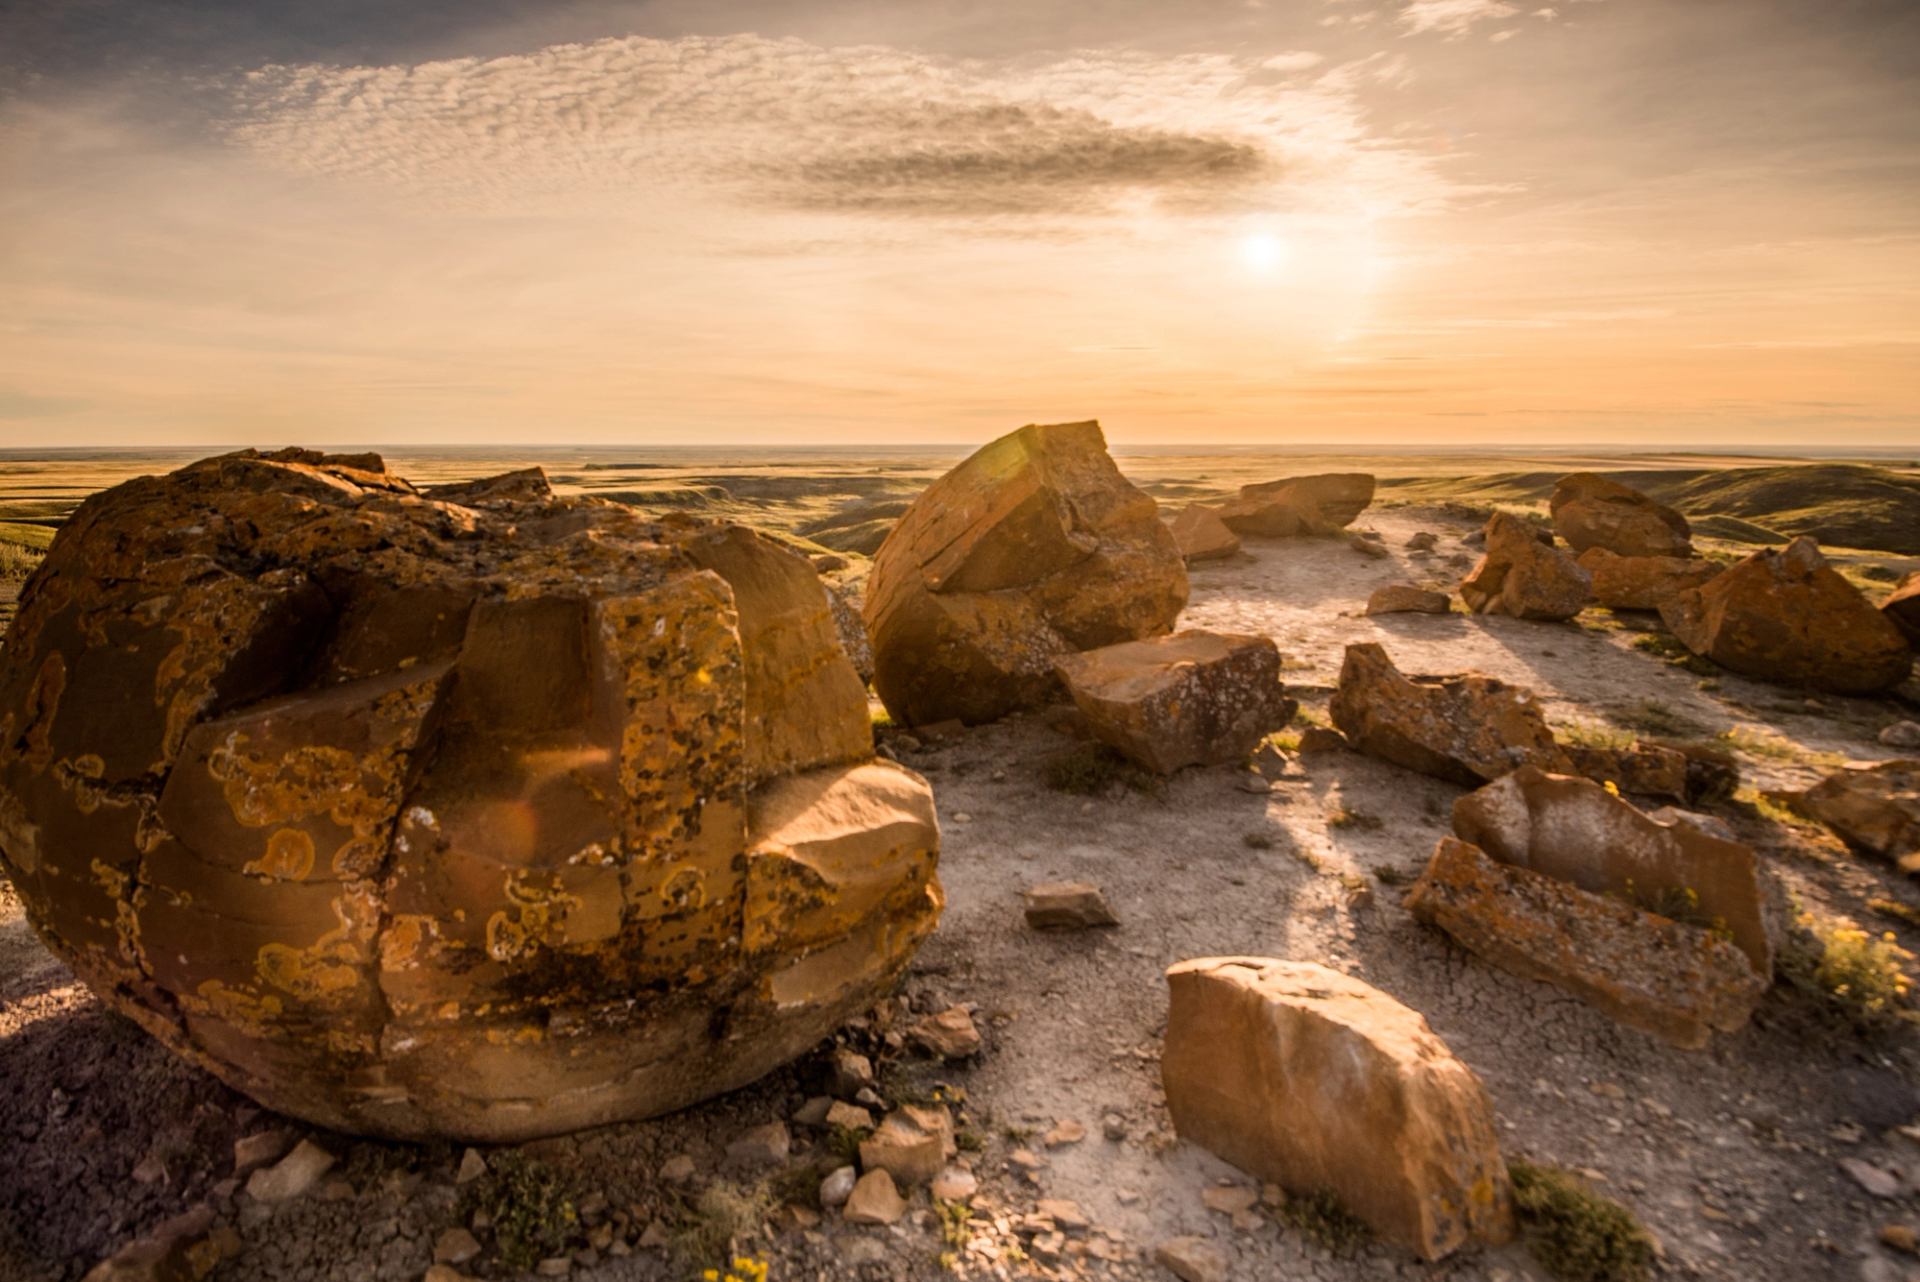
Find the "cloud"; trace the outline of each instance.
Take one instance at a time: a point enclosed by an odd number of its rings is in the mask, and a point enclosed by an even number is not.
[[[1084,53],[1040,63],[995,64],[946,60],[879,46],[829,48],[791,39],[734,36],[664,40],[633,37],[552,47],[521,56],[374,67],[267,66],[229,83],[218,129],[225,140],[278,168],[373,183],[466,211],[527,215],[595,208],[618,217],[695,202],[848,214],[1079,217],[1136,210],[1143,199],[1165,210],[1303,209],[1389,212],[1444,203],[1449,188],[1424,155],[1372,132],[1359,97],[1365,78],[1336,67],[1301,81],[1323,56],[1298,50],[1266,57]]]
[[[1501,0],[1412,0],[1397,19],[1413,34],[1432,32],[1458,36],[1482,21],[1511,17],[1519,11],[1516,6]]]

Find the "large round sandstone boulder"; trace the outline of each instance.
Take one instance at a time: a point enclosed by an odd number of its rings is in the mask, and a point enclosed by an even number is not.
[[[1690,527],[1684,516],[1630,486],[1593,473],[1578,473],[1565,476],[1557,483],[1548,504],[1555,529],[1577,553],[1600,547],[1622,557],[1691,557]]]
[[[875,556],[864,605],[874,653],[874,688],[894,719],[914,726],[954,719],[976,725],[1063,697],[1054,663],[1071,653],[1167,633],[1185,604],[1189,588],[1182,556],[1153,499],[1124,479],[1108,454],[1098,422],[1026,426],[985,446],[927,488],[904,513]]]
[[[423,492],[387,472],[378,457],[233,454],[120,486],[86,501],[55,541],[0,652],[0,860],[46,943],[103,997],[178,1052],[271,1107],[338,1130],[505,1141],[662,1112],[748,1082],[804,1050],[895,979],[938,917],[937,830],[928,786],[915,774],[872,759],[863,688],[838,643],[827,596],[808,563],[747,529],[684,520],[657,522],[615,502],[554,498],[538,471]]]

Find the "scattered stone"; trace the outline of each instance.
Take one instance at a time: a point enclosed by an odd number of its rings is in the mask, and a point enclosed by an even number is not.
[[[826,590],[807,559],[746,527],[551,494],[537,469],[494,482],[417,490],[375,456],[233,453],[103,491],[61,529],[0,653],[0,721],[49,750],[0,755],[5,871],[47,938],[108,1006],[275,1111],[336,1130],[407,1139],[519,1140],[676,1109],[764,1076],[895,982],[939,915],[931,792],[914,774],[874,763],[866,691],[839,643]],[[723,1008],[731,1035],[709,1035]],[[85,788],[62,782],[84,762]]]
[[[1876,1198],[1891,1199],[1900,1197],[1904,1190],[1904,1184],[1898,1176],[1880,1167],[1858,1158],[1846,1157],[1838,1160],[1839,1168],[1867,1193]]]
[[[1879,1240],[1891,1249],[1910,1255],[1920,1254],[1920,1238],[1910,1226],[1896,1223],[1891,1223],[1882,1227],[1879,1233]]]
[[[1882,729],[1877,737],[1879,742],[1884,745],[1897,748],[1920,748],[1920,722],[1909,720],[1901,720]]]
[[[1104,1137],[1108,1140],[1116,1143],[1124,1141],[1128,1137],[1129,1129],[1127,1120],[1119,1114],[1109,1112],[1102,1117],[1102,1129]]]
[[[1428,1258],[1437,1260],[1468,1241],[1503,1242],[1513,1234],[1511,1196],[1488,1101],[1478,1078],[1433,1034],[1419,1014],[1356,979],[1316,964],[1256,958],[1205,958],[1170,967],[1171,1007],[1161,1064],[1167,1103],[1178,1132],[1257,1177],[1301,1192],[1326,1190],[1383,1236]]]
[[[696,1164],[690,1155],[682,1153],[669,1158],[660,1166],[659,1175],[662,1180],[671,1184],[686,1184],[692,1181],[696,1173]]]
[[[421,1278],[421,1282],[469,1282],[468,1277],[453,1266],[437,1263],[429,1266]]]
[[[1912,653],[1900,629],[1824,559],[1812,538],[1795,538],[1784,551],[1759,550],[1700,587],[1679,593],[1661,606],[1662,621],[1688,649],[1734,671],[1772,681],[1808,686],[1835,693],[1874,693],[1905,681],[1912,667]]]
[[[851,1130],[871,1130],[874,1125],[874,1118],[869,1110],[861,1106],[840,1101],[831,1101],[822,1119],[826,1126],[845,1128]]]
[[[574,1264],[570,1257],[561,1256],[544,1258],[537,1263],[535,1270],[536,1275],[543,1277],[564,1277],[569,1275]]]
[[[1473,787],[1530,763],[1563,770],[1571,767],[1531,692],[1479,674],[1410,678],[1400,673],[1378,643],[1349,644],[1329,713],[1354,748],[1413,770]]]
[[[1242,761],[1268,734],[1290,722],[1298,705],[1284,695],[1279,651],[1269,637],[1188,630],[1176,634],[1107,646],[1060,658],[1055,668],[1096,736],[1139,764],[1164,775],[1186,766]]]
[[[1407,549],[1417,551],[1430,551],[1436,548],[1438,543],[1438,534],[1426,531],[1419,531],[1410,536],[1404,545]]]
[[[247,1180],[246,1189],[249,1196],[260,1202],[280,1202],[303,1196],[334,1165],[336,1158],[310,1140],[302,1140],[288,1155],[272,1166],[255,1170]]]
[[[1076,1144],[1084,1140],[1086,1135],[1086,1127],[1075,1119],[1060,1119],[1042,1138],[1043,1145],[1050,1149]]]
[[[844,1165],[830,1172],[821,1182],[819,1189],[819,1198],[822,1205],[830,1209],[845,1204],[855,1187],[859,1174],[853,1165]]]
[[[950,1113],[944,1108],[906,1105],[887,1116],[878,1129],[860,1144],[860,1164],[865,1171],[883,1170],[908,1186],[928,1183],[937,1175],[956,1150]]]
[[[1583,551],[1576,560],[1590,575],[1592,595],[1597,604],[1614,609],[1656,610],[1680,592],[1699,587],[1717,575],[1723,567],[1702,559],[1662,556],[1620,556],[1600,546]]]
[[[808,1127],[819,1127],[826,1126],[837,1102],[829,1095],[820,1095],[807,1098],[790,1116],[789,1121],[796,1125]]]
[[[455,1176],[455,1185],[460,1186],[466,1185],[486,1174],[488,1169],[486,1161],[476,1149],[469,1147],[464,1151]]]
[[[209,1235],[214,1212],[202,1204],[157,1226],[153,1231],[127,1245],[89,1270],[81,1282],[196,1282],[208,1276],[221,1261],[221,1251]]]
[[[1216,1184],[1202,1191],[1202,1201],[1208,1209],[1231,1217],[1253,1209],[1260,1201],[1260,1193],[1250,1186],[1235,1184]]]
[[[956,1005],[940,1012],[923,1017],[910,1030],[909,1041],[932,1056],[945,1060],[960,1060],[978,1053],[982,1046],[982,1038],[969,1011],[963,1006]]]
[[[791,1135],[785,1122],[777,1120],[750,1129],[727,1145],[726,1153],[727,1161],[740,1166],[762,1166],[777,1165],[785,1161],[791,1152]]]
[[[1470,610],[1478,614],[1501,614],[1523,619],[1554,621],[1571,618],[1585,608],[1591,598],[1591,575],[1564,551],[1541,541],[1528,521],[1497,511],[1486,526],[1486,544],[1482,559],[1460,586],[1461,597]]]
[[[1843,768],[1802,793],[1783,795],[1793,810],[1827,826],[1851,848],[1895,863],[1907,872],[1920,872],[1920,759],[1895,759],[1868,766]]]
[[[1714,1031],[1732,1032],[1747,1023],[1767,984],[1733,943],[1707,930],[1650,913],[1618,898],[1592,893],[1543,873],[1503,864],[1468,842],[1443,836],[1425,872],[1406,897],[1406,907],[1420,921],[1439,928],[1476,955],[1510,973],[1556,984],[1618,1021],[1690,1050],[1705,1047]]]
[[[1054,661],[1079,650],[1166,633],[1187,601],[1188,588],[1181,554],[1153,499],[1126,481],[1109,456],[1097,422],[1026,427],[992,442],[928,487],[900,517],[875,557],[863,605],[875,652],[874,687],[897,723],[916,725],[952,718],[979,725],[1021,708],[1041,707],[1059,695]]]
[[[1031,928],[1068,930],[1107,927],[1119,924],[1098,886],[1086,882],[1041,883],[1024,892],[1026,924]]]
[[[1046,1217],[1061,1229],[1071,1233],[1083,1233],[1091,1227],[1091,1222],[1077,1202],[1066,1199],[1038,1199],[1035,1204],[1036,1213]]]
[[[869,1169],[853,1186],[844,1204],[843,1217],[849,1224],[890,1225],[901,1219],[907,1208],[907,1203],[898,1190],[892,1177],[886,1169]]]
[[[1158,1243],[1154,1253],[1155,1261],[1183,1282],[1228,1282],[1230,1262],[1225,1252],[1207,1239],[1191,1236],[1180,1236]]]
[[[287,1152],[292,1143],[292,1135],[284,1129],[272,1129],[251,1134],[236,1141],[234,1145],[234,1175],[243,1177],[256,1168],[279,1159]]]
[[[457,1226],[446,1229],[436,1237],[433,1252],[434,1260],[438,1263],[457,1265],[463,1264],[479,1255],[482,1249],[480,1242],[467,1228]]]
[[[1187,563],[1229,557],[1241,551],[1241,539],[1222,521],[1215,509],[1199,504],[1189,504],[1166,521],[1182,556]]]
[[[1562,747],[1572,772],[1601,783],[1612,783],[1622,792],[1684,801],[1689,799],[1689,759],[1683,752],[1659,746],[1638,744],[1626,748],[1597,747],[1573,744]]]
[[[1577,473],[1560,478],[1548,503],[1555,530],[1579,553],[1598,548],[1626,557],[1690,557],[1692,552],[1688,523],[1680,513],[1655,501],[1633,487],[1590,473]]]
[[[1384,559],[1390,556],[1388,549],[1379,540],[1379,536],[1360,532],[1353,532],[1348,535],[1348,544],[1354,550],[1372,559]]]
[[[870,1059],[864,1055],[846,1048],[837,1048],[833,1053],[829,1064],[827,1087],[831,1094],[842,1099],[851,1098],[863,1089],[871,1088],[875,1083],[875,1073]]]
[[[1320,726],[1309,726],[1300,733],[1299,752],[1302,756],[1351,751],[1354,745],[1339,731]]]
[[[1533,870],[1599,896],[1619,897],[1661,916],[1684,917],[1723,935],[1748,958],[1763,985],[1772,982],[1774,949],[1769,926],[1769,897],[1753,850],[1682,826],[1663,826],[1591,780],[1548,774],[1534,767],[1525,767],[1456,801],[1453,816],[1454,834],[1504,865]]]
[[[978,1188],[978,1180],[972,1172],[958,1166],[947,1166],[931,1181],[930,1192],[933,1197],[950,1202],[966,1202],[974,1196]]]
[[[1341,473],[1304,476],[1242,486],[1238,496],[1216,508],[1221,521],[1242,536],[1279,537],[1334,534],[1350,524],[1372,503],[1376,478],[1367,474]]]
[[[1448,594],[1407,584],[1396,583],[1382,586],[1370,594],[1365,613],[1370,616],[1407,612],[1446,614],[1451,611],[1451,599]]]

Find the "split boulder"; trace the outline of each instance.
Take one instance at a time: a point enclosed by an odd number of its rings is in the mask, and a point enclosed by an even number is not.
[[[1808,686],[1837,693],[1871,693],[1897,686],[1912,670],[1912,650],[1889,614],[1874,608],[1862,593],[1828,564],[1814,541],[1802,536],[1782,551],[1760,550],[1700,586],[1677,594],[1662,605],[1661,615],[1668,628],[1690,650],[1736,672],[1768,680]]]
[[[1191,562],[1229,557],[1241,550],[1240,538],[1223,522],[1216,509],[1200,504],[1190,504],[1166,520],[1184,561]]]
[[[1896,759],[1870,766],[1843,769],[1788,800],[1795,810],[1827,826],[1851,847],[1898,864],[1906,872],[1920,872],[1920,760]]]
[[[1179,548],[1151,498],[1127,481],[1112,462],[1097,422],[1024,427],[985,446],[927,488],[902,515],[876,553],[863,604],[874,654],[874,688],[897,723],[919,725],[955,719],[977,725],[1058,698],[1057,660],[1080,651],[1166,633],[1185,604],[1189,588]]]
[[[1244,760],[1268,734],[1290,723],[1298,705],[1283,693],[1280,654],[1270,637],[1189,630],[1175,634],[1094,649],[1059,659],[1055,669],[1095,735],[1128,757],[1157,773],[1170,774],[1185,766]]]
[[[1470,1242],[1503,1243],[1514,1234],[1510,1191],[1487,1096],[1477,1077],[1449,1051],[1418,1013],[1356,979],[1316,964],[1240,956],[1183,961],[1167,971],[1172,1000],[1161,1065],[1167,1103],[1178,1133],[1253,1175],[1294,1192],[1328,1191],[1377,1233],[1431,1261]]]
[[[1590,574],[1593,599],[1600,605],[1614,609],[1657,610],[1667,601],[1681,592],[1700,587],[1719,573],[1723,567],[1703,559],[1660,556],[1621,556],[1604,547],[1592,547],[1578,555],[1578,564]]]
[[[1556,532],[1579,553],[1599,547],[1624,557],[1687,557],[1691,555],[1690,531],[1685,518],[1675,510],[1653,500],[1635,488],[1590,472],[1565,475],[1557,484],[1548,503]]]
[[[1371,503],[1375,492],[1375,477],[1361,473],[1339,473],[1304,476],[1242,486],[1238,496],[1218,506],[1219,518],[1237,534],[1265,537],[1333,534],[1351,524]]]
[[[1459,588],[1463,600],[1473,612],[1536,620],[1565,620],[1579,613],[1591,600],[1591,575],[1566,552],[1541,539],[1530,523],[1506,513],[1496,512],[1488,522],[1483,556]]]

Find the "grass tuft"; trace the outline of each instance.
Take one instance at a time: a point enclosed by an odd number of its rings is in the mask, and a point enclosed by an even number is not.
[[[1627,1208],[1593,1191],[1569,1172],[1516,1160],[1508,1165],[1516,1209],[1528,1251],[1559,1282],[1639,1282],[1649,1276],[1655,1257],[1653,1240]]]
[[[474,1210],[484,1211],[490,1220],[498,1260],[511,1272],[531,1271],[542,1259],[566,1254],[580,1226],[572,1180],[539,1160],[508,1152],[492,1160],[489,1171],[472,1186],[461,1203],[461,1221],[470,1220]]]
[[[1787,984],[1813,998],[1828,1016],[1868,1036],[1915,1021],[1909,1002],[1913,981],[1906,968],[1915,961],[1915,954],[1901,946],[1891,930],[1876,936],[1849,920],[1802,909],[1795,914],[1794,926],[1777,963]]]
[[[1049,757],[1042,764],[1042,782],[1051,790],[1077,796],[1097,796],[1105,794],[1117,785],[1139,792],[1157,792],[1157,782],[1152,775],[1110,747],[1098,744],[1080,744]]]
[[[1330,1253],[1341,1255],[1350,1254],[1372,1236],[1366,1223],[1346,1209],[1334,1194],[1323,1189],[1301,1194],[1288,1194],[1278,1213],[1281,1220]]]

